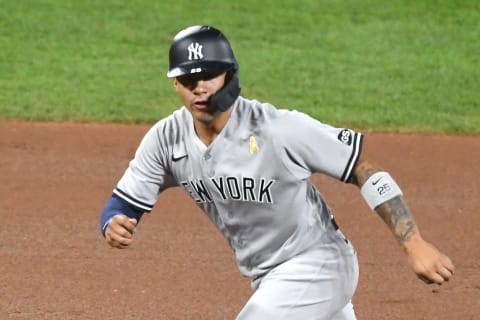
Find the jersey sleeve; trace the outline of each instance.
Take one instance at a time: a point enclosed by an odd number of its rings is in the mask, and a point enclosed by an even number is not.
[[[313,173],[322,173],[344,182],[348,181],[359,158],[362,150],[363,139],[363,135],[359,132],[346,128],[338,128],[322,123],[303,113],[295,111],[288,111],[280,120],[274,129],[281,138],[280,145],[284,158],[289,160],[287,166],[293,172],[299,173],[303,171],[304,176]]]
[[[113,193],[127,202],[136,208],[145,212],[150,212],[156,202],[161,191],[169,187],[177,185],[168,169],[168,161],[166,161],[167,148],[165,139],[162,139],[162,123],[160,122],[151,128],[143,138],[136,152],[134,157],[130,162],[128,167],[119,181]]]

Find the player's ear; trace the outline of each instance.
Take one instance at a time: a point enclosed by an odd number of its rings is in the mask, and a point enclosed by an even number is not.
[[[175,91],[179,92],[178,91],[179,82],[176,77],[174,78],[173,79],[173,84]]]

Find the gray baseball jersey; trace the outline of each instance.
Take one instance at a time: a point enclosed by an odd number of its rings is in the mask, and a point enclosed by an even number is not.
[[[322,173],[346,182],[349,178],[360,155],[363,135],[350,129],[335,128],[322,123],[301,112],[276,109],[273,105],[238,97],[226,126],[209,146],[202,143],[195,132],[192,116],[184,106],[154,125],[145,136],[129,166],[113,192],[136,207],[147,212],[151,211],[160,193],[167,188],[177,186],[182,187],[207,215],[228,241],[235,254],[240,272],[245,276],[256,277],[314,245],[322,241],[322,234],[331,220],[331,212],[321,195],[310,179],[312,173]]]

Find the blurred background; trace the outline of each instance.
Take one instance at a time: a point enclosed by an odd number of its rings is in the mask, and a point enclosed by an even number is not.
[[[169,42],[178,31],[193,24],[210,24],[222,30],[231,42],[240,65],[242,95],[271,103],[281,108],[302,110],[324,122],[366,130],[480,133],[480,22],[480,2],[475,0],[395,0],[391,1],[371,0],[292,1],[282,0],[206,1],[94,0],[0,0],[0,118],[7,119],[96,121],[102,122],[152,123],[180,106],[167,75]]]

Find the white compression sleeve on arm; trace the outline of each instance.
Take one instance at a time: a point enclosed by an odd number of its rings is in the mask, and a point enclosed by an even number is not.
[[[370,208],[373,210],[379,205],[398,196],[403,194],[400,188],[390,175],[388,172],[381,171],[375,173],[367,179],[361,188],[361,193]]]

